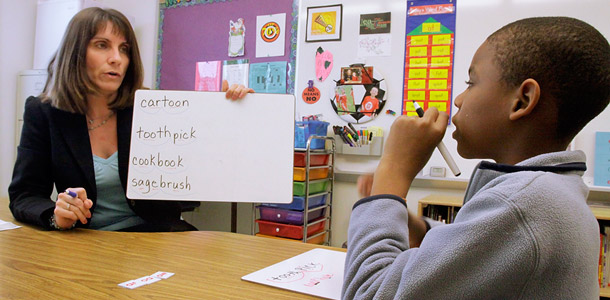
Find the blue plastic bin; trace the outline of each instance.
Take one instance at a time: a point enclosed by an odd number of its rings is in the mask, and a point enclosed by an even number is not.
[[[304,210],[304,201],[305,201],[304,197],[294,196],[293,198],[293,202],[287,204],[265,203],[261,205],[267,206],[293,210]],[[327,194],[317,196],[309,198],[309,202],[308,204],[309,208],[313,208],[322,205],[326,202],[326,198]]]
[[[274,207],[270,207],[262,205],[257,206],[260,213],[260,219],[267,221],[297,225],[303,225],[304,215],[304,211],[300,211],[283,209]],[[325,207],[308,213],[308,222],[312,222],[311,221],[325,215]]]
[[[295,148],[306,148],[307,144],[307,141],[311,135],[323,136],[327,136],[327,128],[329,124],[328,122],[318,121],[295,121]],[[310,149],[325,149],[325,139],[312,139],[310,146]]]

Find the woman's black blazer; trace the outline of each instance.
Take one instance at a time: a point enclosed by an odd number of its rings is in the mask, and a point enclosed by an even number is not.
[[[42,102],[38,97],[29,97],[26,101],[23,127],[12,178],[9,188],[10,208],[15,218],[19,221],[49,228],[49,219],[53,212],[55,204],[50,198],[54,183],[59,193],[70,187],[82,187],[86,189],[88,198],[93,201],[92,214],[95,213],[97,194],[93,162],[93,158],[85,116],[56,109],[47,102]],[[174,222],[180,219],[181,205],[176,201],[138,200],[127,200],[130,207],[147,222],[154,223]],[[126,190],[133,108],[129,108],[117,111],[118,160],[119,164],[119,175],[124,190]],[[87,227],[89,222],[84,225],[78,222],[77,226]]]

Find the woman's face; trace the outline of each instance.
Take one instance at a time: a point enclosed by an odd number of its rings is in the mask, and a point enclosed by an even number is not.
[[[129,47],[124,36],[117,33],[113,33],[113,26],[111,22],[108,22],[104,29],[100,30],[89,42],[87,48],[86,59],[87,73],[90,79],[98,88],[98,92],[104,96],[113,96],[118,90],[121,85],[130,61],[129,56]]]

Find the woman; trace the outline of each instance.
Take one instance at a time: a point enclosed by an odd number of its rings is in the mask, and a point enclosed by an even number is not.
[[[169,201],[140,200],[136,201],[126,199],[125,194],[131,131],[133,98],[136,90],[142,88],[143,70],[135,35],[126,17],[116,10],[95,8],[83,9],[73,17],[64,36],[61,46],[48,67],[49,76],[44,90],[40,97],[27,98],[24,116],[24,124],[12,181],[9,187],[10,209],[17,220],[50,229],[66,230],[76,226],[104,230],[139,231],[173,231],[196,230],[193,226],[180,219],[181,207],[179,202]],[[242,98],[252,90],[235,85],[230,88],[223,81],[223,90],[227,92],[227,98],[237,99]],[[49,199],[54,185],[60,192],[55,203]]]

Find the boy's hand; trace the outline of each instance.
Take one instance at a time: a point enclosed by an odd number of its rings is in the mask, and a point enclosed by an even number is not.
[[[426,111],[422,118],[402,116],[396,119],[391,127],[381,160],[375,174],[371,192],[371,195],[386,194],[392,194],[404,198],[412,182],[416,175],[426,164],[435,148],[442,139],[446,130],[448,122],[448,115],[444,113],[439,113],[437,109],[433,107]]]
[[[227,80],[223,80],[222,85],[222,92],[226,92],[226,97],[227,99],[236,100],[244,98],[248,93],[254,93],[254,89],[248,88],[243,85],[234,84],[229,87],[228,81]]]
[[[426,224],[422,218],[415,215],[409,210],[407,208],[408,217],[409,239],[410,248],[419,247],[426,233]],[[374,174],[366,174],[360,176],[357,181],[357,186],[360,197],[367,197],[371,195],[371,188],[374,181]]]
[[[371,195],[371,190],[373,182],[374,177],[373,174],[365,174],[358,177],[357,182],[357,187],[360,197],[367,197]]]

